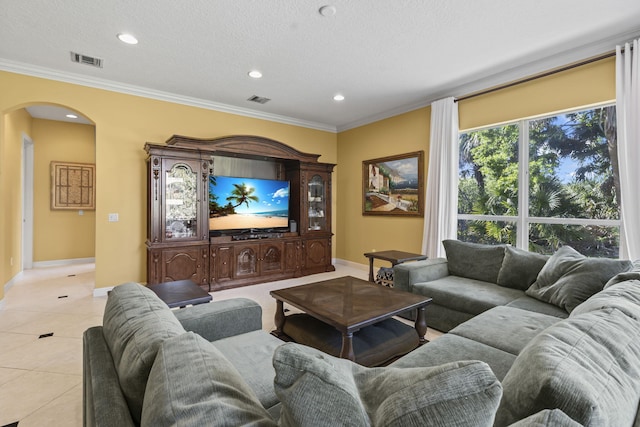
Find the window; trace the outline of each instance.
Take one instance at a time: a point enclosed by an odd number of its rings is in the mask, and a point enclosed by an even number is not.
[[[509,123],[501,126],[468,131],[460,135],[458,226],[458,236],[460,240],[482,243],[506,243],[540,253],[551,254],[561,245],[569,245],[585,255],[618,258],[620,221],[618,204],[619,182],[617,155],[615,105],[608,105],[595,108]]]

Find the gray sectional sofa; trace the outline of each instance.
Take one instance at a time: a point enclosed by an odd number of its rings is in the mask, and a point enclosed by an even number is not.
[[[627,262],[589,260],[568,249],[544,260],[536,273],[521,264],[528,254],[516,253],[517,260],[510,259],[512,250],[501,246],[501,265],[482,256],[462,257],[465,263],[494,262],[499,277],[503,266],[518,264],[517,271],[503,271],[500,283],[450,274],[448,265],[459,251],[493,249],[453,243],[447,260],[430,260],[396,266],[396,284],[414,292],[424,289],[423,284],[450,278],[450,283],[460,292],[447,295],[445,285],[434,286],[442,295],[433,297],[434,323],[450,332],[402,357],[387,367],[366,368],[297,344],[282,342],[261,329],[261,308],[249,299],[219,301],[171,311],[151,291],[133,282],[115,287],[109,296],[102,326],[88,329],[84,336],[84,424],[93,426],[182,425],[324,426],[328,425],[539,426],[637,426],[640,397],[640,267]],[[532,283],[503,291],[504,284],[525,275]],[[579,277],[580,286],[566,277]],[[450,302],[460,295],[465,301]],[[599,286],[589,283],[596,276]]]
[[[436,366],[444,361],[481,360],[488,363],[503,387],[503,395],[494,425],[503,426],[520,421],[517,425],[563,425],[622,426],[640,425],[640,340],[640,262],[635,262],[584,257],[569,247],[560,248],[553,256],[544,257],[507,246],[473,244],[450,240],[444,242],[447,257],[404,264],[394,267],[395,288],[431,296],[433,300],[427,311],[427,325],[448,333],[394,363],[395,367]],[[521,420],[532,415],[547,420],[541,424]],[[567,424],[559,423],[560,416]]]

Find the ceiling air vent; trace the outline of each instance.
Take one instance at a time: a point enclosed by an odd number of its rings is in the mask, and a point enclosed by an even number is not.
[[[270,101],[271,99],[254,95],[249,98],[246,100],[253,102],[259,103],[260,104],[264,104]]]
[[[74,52],[70,52],[72,62],[84,64],[92,66],[99,68],[103,68],[103,59],[93,57],[78,53]]]

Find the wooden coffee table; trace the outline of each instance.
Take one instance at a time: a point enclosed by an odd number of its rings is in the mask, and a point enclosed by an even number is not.
[[[353,337],[354,332],[392,317],[408,310],[417,309],[415,325],[420,344],[425,343],[425,336],[427,329],[425,308],[431,302],[431,298],[385,287],[349,276],[294,287],[271,291],[270,295],[277,300],[277,308],[275,316],[276,336],[286,336],[283,330],[286,320],[284,312],[284,302],[331,326],[342,334],[342,346],[339,357],[354,360]]]

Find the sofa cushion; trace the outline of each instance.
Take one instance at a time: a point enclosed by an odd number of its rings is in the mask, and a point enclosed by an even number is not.
[[[545,329],[555,323],[562,320],[556,317],[506,306],[498,306],[481,314],[451,330],[450,334],[458,335],[499,349],[517,356],[527,343]]]
[[[536,280],[525,293],[530,296],[563,308],[570,313],[573,309],[603,288],[607,281],[619,273],[629,270],[631,266],[631,261],[600,258],[588,258],[568,246],[563,246],[550,258],[540,272]]]
[[[570,315],[562,308],[554,305],[534,298],[527,295],[522,295],[521,297],[509,302],[506,306],[535,312],[561,318],[566,318]]]
[[[549,258],[549,256],[527,251],[510,246],[506,246],[503,261],[497,279],[498,285],[525,291],[535,282],[539,273]]]
[[[628,271],[626,271],[618,274],[612,278],[605,284],[604,288],[608,287],[621,282],[629,280],[640,280],[640,260],[634,260],[631,267]]]
[[[162,344],[149,375],[142,412],[142,426],[237,426],[241,425],[264,426],[276,426],[276,424],[234,367],[211,343],[194,333],[188,332],[176,337],[165,340]]]
[[[391,367],[403,368],[422,367],[434,367],[450,362],[470,360],[480,360],[484,361],[488,364],[499,381],[506,375],[517,356],[510,353],[464,337],[453,334],[445,334],[435,340],[425,344],[389,365]]]
[[[497,283],[497,278],[503,262],[505,247],[504,245],[490,245],[465,242],[454,240],[444,240],[443,245],[445,249],[448,264],[449,274],[462,277],[493,283]]]
[[[628,281],[617,283],[606,288],[591,297],[572,311],[571,316],[574,316],[610,307],[614,307],[619,309],[629,316],[640,319],[640,280],[628,280]]]
[[[275,349],[282,344],[281,340],[262,330],[258,330],[211,342],[235,367],[249,387],[253,390],[262,405],[266,408],[276,405],[279,401],[273,388],[273,380],[275,376],[272,360]]]
[[[312,348],[289,342],[278,348],[274,356],[274,365],[276,370],[275,389],[282,402],[280,426],[313,426],[345,425],[347,419],[350,426],[394,426],[417,425],[446,426],[457,425],[491,426],[502,392],[500,384],[486,364],[478,361],[455,362],[432,368],[366,368],[347,360],[333,357]]]
[[[503,380],[504,394],[496,419],[496,425],[504,426],[531,415],[546,408],[558,408],[574,420],[585,426],[630,426],[634,422],[640,398],[640,342],[637,338],[640,334],[640,322],[615,308],[608,308],[565,319],[548,328],[532,340],[520,354]]]
[[[126,399],[133,419],[139,423],[141,414],[146,382],[160,344],[166,339],[186,332],[166,304],[152,291],[137,283],[127,283],[115,287],[110,293],[105,308],[103,320],[103,332],[114,361],[123,393]]]
[[[428,282],[414,284],[413,288],[413,292],[422,295],[432,297],[432,304],[436,304],[445,306],[461,312],[476,315],[496,306],[504,305],[524,295],[523,291],[515,289],[503,287],[496,284],[457,276],[448,276],[441,279]],[[429,316],[429,308],[427,308],[427,319]]]

